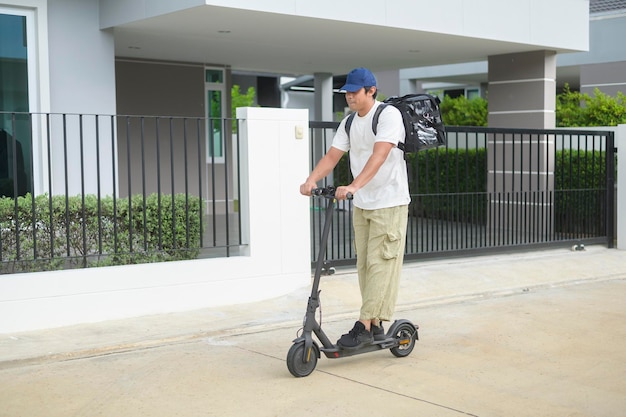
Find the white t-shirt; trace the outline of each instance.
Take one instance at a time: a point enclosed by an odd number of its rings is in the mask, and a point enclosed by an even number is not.
[[[404,141],[405,133],[401,113],[394,107],[389,105],[380,113],[377,128],[377,132],[375,136],[372,127],[372,119],[376,109],[381,103],[377,100],[370,111],[362,118],[357,113],[352,121],[349,138],[345,130],[346,117],[341,122],[333,139],[332,146],[345,152],[349,151],[350,165],[353,177],[357,177],[364,167],[372,153],[375,142],[389,142],[395,145],[400,141]],[[357,207],[364,209],[379,209],[409,204],[410,200],[406,164],[402,150],[397,147],[391,150],[387,158],[373,178],[354,194],[353,204]]]

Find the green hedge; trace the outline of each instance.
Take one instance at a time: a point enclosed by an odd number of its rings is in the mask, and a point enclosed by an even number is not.
[[[443,148],[439,148],[407,155],[407,164],[411,197],[410,214],[414,216],[482,224],[486,221],[487,213],[486,195],[487,191],[487,153],[485,148],[452,150]],[[587,228],[588,224],[597,224],[598,219],[604,219],[605,203],[603,199],[606,183],[605,153],[596,151],[573,150],[556,151],[555,160],[555,212],[556,230],[561,231]],[[336,186],[349,184],[351,180],[347,155],[344,155],[334,172]]]
[[[412,215],[423,217],[446,219],[453,219],[457,221],[476,223],[483,223],[486,217],[484,198],[486,190],[487,161],[486,148],[453,150],[438,148],[407,155],[407,164],[409,179],[409,189],[412,200],[409,210]]]
[[[555,230],[564,233],[588,233],[595,235],[604,233],[606,217],[606,199],[605,195],[606,189],[606,153],[602,151],[564,150],[557,153],[555,160],[556,165],[555,172]]]
[[[132,197],[130,205],[128,199],[115,199],[106,196],[99,201],[94,195],[72,197],[40,195],[33,200],[28,194],[15,200],[7,197],[0,198],[0,250],[2,273],[8,273],[156,262],[197,258],[200,246],[200,217],[202,212],[199,198],[182,194],[173,196],[152,194],[144,199],[141,195]]]
[[[587,151],[574,149],[558,151],[555,157],[555,189],[560,190],[592,188],[605,188],[606,182],[606,152],[602,151]]]
[[[444,148],[438,148],[416,153],[407,154],[407,165],[409,180],[409,189],[412,201],[408,211],[414,216],[438,218],[448,218],[452,216],[460,221],[478,222],[484,220],[485,210],[484,204],[476,204],[486,191],[486,179],[487,167],[486,152],[485,148],[464,150],[448,150]],[[350,171],[348,154],[344,154],[334,171],[335,186],[350,184],[352,179]],[[458,194],[459,198],[436,195],[441,193],[450,194]]]

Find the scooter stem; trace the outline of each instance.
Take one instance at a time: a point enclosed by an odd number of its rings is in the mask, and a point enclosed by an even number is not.
[[[321,239],[320,240],[320,245],[318,257],[315,270],[314,279],[311,291],[311,298],[317,299],[321,273],[324,265],[324,261],[329,234],[336,201],[334,197],[327,197],[328,201],[326,207],[326,214],[324,226]]]

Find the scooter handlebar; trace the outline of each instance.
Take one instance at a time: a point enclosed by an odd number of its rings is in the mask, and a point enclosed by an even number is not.
[[[322,196],[328,198],[334,198],[336,189],[336,187],[332,186],[328,186],[324,187],[316,188],[311,191],[312,195],[317,196]],[[349,200],[353,200],[353,196],[352,193],[348,193],[345,197]]]

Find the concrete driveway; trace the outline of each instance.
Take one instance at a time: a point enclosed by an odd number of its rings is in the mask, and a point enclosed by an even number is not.
[[[418,344],[410,356],[398,359],[387,350],[341,359],[321,358],[311,376],[295,379],[287,370],[285,357],[299,328],[309,290],[257,304],[9,335],[0,335],[0,417],[133,416],[167,417],[178,416],[439,416],[620,417],[626,414],[626,265],[623,252],[597,247],[582,254],[559,251],[407,264],[396,317],[407,318],[420,325]],[[349,271],[326,278],[322,294],[323,328],[333,339],[351,327],[358,305],[354,272]]]

